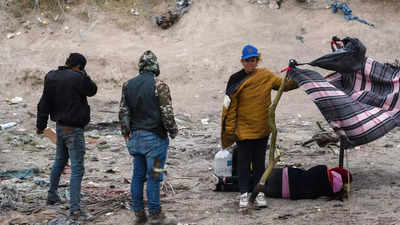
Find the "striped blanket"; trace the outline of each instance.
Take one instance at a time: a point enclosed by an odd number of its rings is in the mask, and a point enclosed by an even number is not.
[[[381,137],[395,127],[400,125],[400,86],[399,82],[400,74],[400,69],[388,64],[382,64],[370,58],[365,58],[363,65],[363,69],[352,74],[347,74],[333,73],[325,78],[315,71],[296,68],[291,69],[288,73],[288,76],[299,84],[312,99],[335,132],[340,137],[342,145],[345,149],[368,143]]]

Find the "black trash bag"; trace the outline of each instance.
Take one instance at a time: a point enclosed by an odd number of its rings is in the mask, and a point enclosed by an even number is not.
[[[307,64],[314,66],[317,66],[328,70],[332,70],[341,73],[352,73],[358,71],[362,69],[362,65],[365,58],[366,48],[361,41],[356,38],[351,38],[347,37],[342,40],[344,47],[338,49],[332,53],[323,56]]]

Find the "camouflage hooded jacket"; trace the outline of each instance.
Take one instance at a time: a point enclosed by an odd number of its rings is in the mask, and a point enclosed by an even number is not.
[[[160,74],[159,66],[157,61],[157,57],[150,51],[146,51],[141,57],[139,63],[139,72],[142,73],[146,72],[150,72],[154,74],[155,84],[155,96],[157,96],[159,100],[159,105],[161,114],[161,118],[164,128],[168,131],[170,138],[175,138],[178,132],[178,129],[175,121],[170,92],[168,85],[161,80],[156,77]],[[127,88],[128,82],[124,82],[122,89],[122,95],[120,105],[119,117],[121,128],[122,135],[125,137],[129,136],[131,131],[130,126],[131,122],[130,111],[128,106],[126,102],[125,95]]]

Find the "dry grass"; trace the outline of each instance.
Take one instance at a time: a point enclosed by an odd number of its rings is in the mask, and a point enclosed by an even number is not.
[[[90,23],[92,16],[97,13],[94,11],[102,11],[108,13],[108,20],[114,23],[123,30],[131,30],[136,27],[139,21],[143,22],[143,18],[149,19],[164,12],[169,8],[175,6],[177,0],[16,0],[3,0],[0,4],[0,10],[4,10],[9,16],[22,19],[23,20],[25,16],[34,13],[40,13],[43,18],[51,18],[61,23],[65,20],[65,15],[71,15],[85,22]],[[136,11],[139,15],[132,15],[132,10]]]

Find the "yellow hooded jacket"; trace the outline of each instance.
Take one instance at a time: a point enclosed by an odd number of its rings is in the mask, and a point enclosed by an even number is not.
[[[232,75],[229,80],[227,86],[222,113],[221,136],[221,144],[223,149],[230,146],[236,141],[250,139],[259,139],[269,136],[270,130],[268,123],[268,109],[271,104],[271,89],[278,90],[283,79],[265,68],[260,68],[250,74],[246,74],[244,70],[242,70]],[[284,92],[298,87],[294,81],[290,81],[285,84]]]

